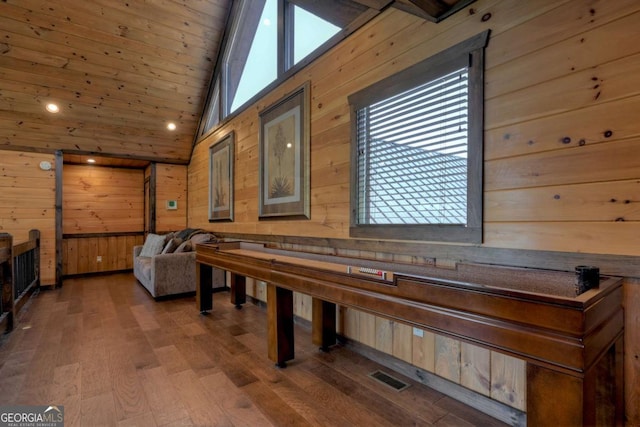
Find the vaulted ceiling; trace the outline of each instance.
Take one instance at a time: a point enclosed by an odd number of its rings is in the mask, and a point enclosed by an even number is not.
[[[189,161],[193,139],[224,29],[230,0],[54,0],[3,0],[0,5],[0,148],[48,151],[57,149],[65,152],[107,154],[112,156],[184,163]],[[50,102],[58,104],[61,110],[55,114],[48,113],[44,106]],[[168,131],[167,122],[176,123],[176,130]]]
[[[220,47],[231,0],[1,0],[0,5],[0,149],[47,152],[58,150],[70,155],[100,155],[110,157],[176,163],[188,163],[211,76]],[[435,18],[472,0],[351,0],[323,0],[323,2],[355,2],[378,9],[392,5],[428,18]],[[46,112],[45,105],[55,102],[61,110],[54,114]],[[166,129],[169,122],[177,124],[174,131]],[[317,0],[295,0],[301,3],[313,3]]]

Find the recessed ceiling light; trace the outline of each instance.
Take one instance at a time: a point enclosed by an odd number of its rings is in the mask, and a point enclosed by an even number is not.
[[[48,103],[45,108],[48,111],[51,113],[55,113],[59,112],[59,108],[56,104],[52,103]]]
[[[176,124],[172,122],[169,122],[167,125],[167,129],[171,131],[175,130],[176,128]]]
[[[91,163],[96,163],[96,160],[92,158],[90,158],[86,160],[88,161],[86,162]]]

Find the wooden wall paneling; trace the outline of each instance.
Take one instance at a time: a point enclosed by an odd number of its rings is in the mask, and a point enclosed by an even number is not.
[[[113,270],[123,270],[127,269],[127,258],[132,258],[132,254],[128,252],[127,241],[127,237],[118,239],[115,235],[112,242],[110,239],[110,246],[113,245],[114,249],[112,250],[113,254]]]
[[[341,307],[338,311],[340,318],[338,323],[339,327],[339,333],[348,338],[355,340],[357,340],[359,332],[359,312],[353,309],[345,307]]]
[[[64,249],[63,256],[65,268],[63,274],[67,276],[105,272],[129,270],[133,269],[132,255],[134,246],[143,244],[143,234],[127,234],[125,235],[84,235],[77,237],[70,235],[65,235],[63,247]],[[98,256],[102,256],[102,262],[97,261]]]
[[[624,98],[638,94],[633,88],[638,87],[638,70],[640,66],[640,55],[634,54],[611,62],[604,63],[599,65],[596,73],[591,69],[564,75],[558,78],[492,98],[486,98],[486,130],[519,122],[562,113],[576,109]],[[492,75],[488,70],[487,75]]]
[[[261,281],[255,281],[254,293],[255,293],[254,297],[261,301],[265,302],[269,302],[267,300],[267,285],[265,282]]]
[[[392,331],[393,335],[392,340],[392,355],[411,364],[413,356],[413,342],[412,338],[413,330],[412,326],[397,322],[392,322]]]
[[[98,253],[98,248],[99,238],[95,237],[88,238],[82,239],[81,244],[82,250],[86,255],[84,264],[80,266],[83,273],[86,273],[94,271],[98,271],[97,260]]]
[[[461,342],[444,336],[436,335],[435,338],[435,374],[458,384],[460,383],[461,366],[460,351]]]
[[[637,338],[640,337],[640,279],[626,279],[624,285],[624,298],[623,302],[624,306],[625,323],[624,340],[624,368],[625,386],[626,417],[627,425],[636,425],[640,424],[640,405],[636,404],[640,401],[640,340]]]
[[[308,295],[294,292],[293,296],[294,306],[294,314],[299,317],[308,321],[312,321],[312,309],[313,305],[312,302],[312,298]]]
[[[358,311],[358,334],[356,340],[367,346],[374,348],[376,347],[376,340],[377,336],[376,325],[376,319],[374,315],[360,311]]]
[[[187,167],[182,165],[156,164],[156,229],[161,232],[168,231],[174,231],[184,229],[187,224]],[[177,201],[177,210],[168,210],[166,204],[168,200],[173,200]]]
[[[494,160],[548,151],[559,150],[590,144],[640,137],[640,130],[634,124],[635,113],[640,109],[640,96],[633,96],[626,98],[620,99],[588,106],[578,110],[573,110],[524,122],[519,122],[491,129],[485,132],[485,161]]]
[[[640,255],[640,249],[637,244],[637,239],[632,238],[640,233],[640,226],[639,222],[615,221],[609,222],[572,222],[506,223],[487,223],[484,227],[484,234],[487,247],[492,246],[504,248],[525,249],[538,250],[542,245],[548,250],[571,253],[597,254],[606,253],[616,255],[629,255],[636,256]],[[597,255],[593,261],[598,262]]]
[[[375,320],[374,322],[375,334],[375,344],[374,348],[385,353],[389,354],[393,354],[394,344],[394,328],[393,326],[395,322],[387,319],[376,316],[374,316]]]
[[[578,184],[562,185],[486,192],[485,197],[485,222],[568,221],[574,222],[583,221],[640,221],[640,204],[632,202],[635,196],[640,193],[640,180],[625,180]]]
[[[488,99],[524,88],[533,86],[565,76],[567,71],[576,72],[591,69],[595,66],[608,63],[639,52],[638,46],[630,42],[628,35],[636,27],[639,17],[633,13],[639,11],[638,4],[626,0],[626,6],[621,4],[606,7],[612,15],[604,17],[597,11],[593,12],[600,17],[598,24],[587,31],[583,28],[570,37],[542,49],[539,45],[536,50],[520,56],[506,63],[493,67],[490,61],[487,65],[488,72],[486,81],[487,87],[486,97]],[[616,44],[616,49],[612,49],[601,41],[606,39]],[[576,9],[587,13],[588,5],[585,3]],[[623,13],[630,14],[608,22],[607,19],[616,18]],[[544,24],[553,25],[559,17],[555,18]],[[557,21],[559,27],[563,27],[562,22]],[[537,69],[536,73],[529,73],[533,69]],[[572,55],[565,55],[570,50]]]
[[[461,362],[460,371],[460,384],[465,387],[487,396],[491,395],[491,351],[465,342],[461,342],[460,347],[460,353]]]
[[[68,257],[65,257],[64,254],[68,254],[70,252],[69,247],[69,243],[67,240],[63,240],[62,245],[62,252],[63,256],[62,261],[62,276],[66,275],[69,270],[69,261]]]
[[[412,335],[412,364],[432,373],[435,373],[435,334],[431,332],[422,330],[419,330]]]
[[[518,189],[551,185],[558,185],[635,179],[640,166],[640,139],[635,138],[629,140],[615,141],[608,143],[588,145],[568,148],[560,151],[545,152],[529,155],[486,162],[485,183],[487,192],[508,189]]]
[[[111,242],[112,236],[98,239],[97,252],[97,257],[101,257],[101,261],[96,260],[97,266],[97,270],[101,272],[106,271],[114,271],[114,257],[112,253],[112,249],[118,249],[111,246]]]
[[[64,245],[62,246],[66,249],[63,252],[63,259],[66,266],[66,269],[63,270],[63,275],[67,275],[74,274],[78,271],[78,249],[77,247],[78,239],[63,239]]]
[[[124,269],[133,269],[133,246],[140,245],[144,244],[144,235],[138,236],[126,236],[125,239],[120,239],[125,241],[125,245],[124,251],[120,252],[119,248],[119,257],[125,265]],[[131,248],[131,252],[129,252],[129,248]]]
[[[56,285],[56,211],[55,207],[56,199],[56,159],[54,155],[48,154],[8,151],[1,150],[0,155],[2,162],[0,169],[0,231],[12,234],[15,244],[28,240],[30,229],[38,229],[41,233],[41,257],[40,264],[41,286]],[[38,165],[42,161],[47,161],[54,167],[48,171],[41,170]]]
[[[620,18],[637,10],[637,3],[632,0],[625,0],[615,3],[605,0],[596,0],[587,2],[583,1],[578,3],[569,1],[557,2],[557,6],[533,17],[524,25],[516,25],[506,31],[495,34],[492,38],[492,44],[493,48],[486,59],[487,68],[491,68],[551,45],[564,41],[578,34]],[[529,28],[544,26],[546,30],[532,34]],[[533,8],[541,5],[532,3]]]
[[[64,214],[63,227],[64,234],[85,233],[136,232],[143,230],[143,170],[123,168],[97,167],[86,165],[65,165],[63,174],[64,190],[63,210]]]
[[[527,386],[526,379],[526,362],[522,360],[496,352],[491,351],[491,398],[521,410],[526,411],[526,390]]]

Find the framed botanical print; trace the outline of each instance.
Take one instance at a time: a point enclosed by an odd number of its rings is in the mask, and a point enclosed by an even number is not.
[[[234,134],[232,131],[210,147],[209,180],[209,221],[233,221],[234,189]]]
[[[309,139],[309,84],[308,82],[260,113],[259,164],[259,218],[286,217],[310,218],[309,177]]]

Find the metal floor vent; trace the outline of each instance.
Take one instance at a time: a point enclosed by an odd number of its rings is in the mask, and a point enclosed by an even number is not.
[[[410,385],[384,372],[378,370],[368,374],[372,378],[393,389],[399,392],[409,387]]]

